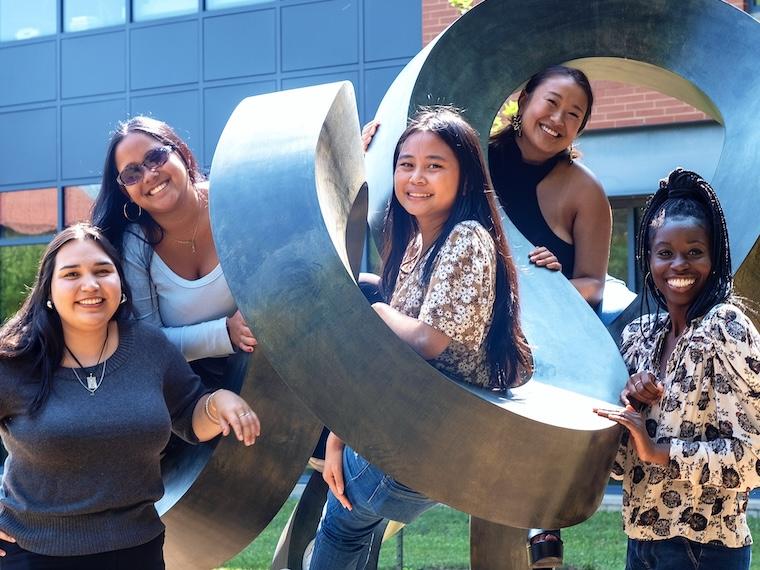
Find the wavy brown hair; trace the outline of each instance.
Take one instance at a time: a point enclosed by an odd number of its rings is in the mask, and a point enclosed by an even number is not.
[[[458,161],[460,173],[457,195],[448,218],[439,235],[433,243],[423,271],[423,283],[429,282],[437,256],[453,228],[462,221],[471,220],[479,222],[491,234],[496,250],[496,291],[492,324],[485,341],[491,372],[491,388],[503,391],[520,383],[520,371],[531,369],[531,353],[520,325],[517,273],[511,257],[505,233],[501,223],[496,200],[487,175],[477,133],[454,108],[440,106],[423,109],[415,115],[397,143],[393,159],[395,168],[401,148],[407,139],[414,134],[424,132],[434,133],[452,150]],[[407,246],[418,230],[415,220],[401,205],[394,192],[387,209],[383,231],[384,242],[382,255],[383,265],[382,277],[383,287],[389,298],[395,287],[404,253]]]

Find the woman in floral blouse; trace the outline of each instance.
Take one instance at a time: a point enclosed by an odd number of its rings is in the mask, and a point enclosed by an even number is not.
[[[530,354],[520,327],[516,276],[485,169],[477,134],[456,112],[444,106],[421,111],[402,135],[394,153],[394,188],[385,221],[382,278],[374,277],[383,292],[372,306],[380,317],[402,339],[431,364],[454,379],[501,391],[518,383],[530,366]],[[386,475],[331,434],[328,440],[324,474],[331,491],[316,540],[311,570],[338,570],[365,566],[374,529],[385,518],[408,523],[434,504],[430,499]]]
[[[612,476],[623,479],[623,518],[629,540],[626,570],[749,569],[752,541],[746,518],[748,492],[760,484],[760,335],[733,297],[730,254],[725,219],[713,189],[697,174],[677,168],[650,201],[642,220],[637,252],[648,293],[656,300],[658,310],[629,324],[624,331],[621,349],[631,376],[621,396],[625,409],[595,411],[627,428]]]

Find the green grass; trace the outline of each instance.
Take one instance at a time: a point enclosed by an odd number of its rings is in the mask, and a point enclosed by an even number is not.
[[[468,516],[445,506],[438,506],[427,512],[405,530],[403,543],[404,549],[404,568],[410,570],[434,569],[463,570],[469,568]],[[619,512],[599,512],[583,523],[564,531],[566,570],[623,570],[625,563],[626,538],[622,530],[622,522]],[[223,566],[227,570],[268,570],[279,535],[295,505],[295,501],[289,501],[265,531],[246,550]],[[380,570],[395,570],[396,552],[396,540],[392,539],[381,549]],[[760,570],[760,546],[753,549],[752,570]],[[760,537],[760,519],[754,518],[749,520],[753,536]]]

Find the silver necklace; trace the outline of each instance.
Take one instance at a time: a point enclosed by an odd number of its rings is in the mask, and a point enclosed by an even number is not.
[[[88,375],[86,377],[86,383],[82,381],[82,380],[75,368],[71,368],[78,382],[90,393],[92,397],[102,384],[104,378],[106,365],[107,360],[103,360],[102,367],[101,376],[98,381],[94,372],[90,370]],[[83,369],[87,370],[81,363],[68,346],[64,344],[65,348],[74,359],[78,366]],[[107,327],[106,332],[106,336],[98,358],[98,363],[103,355],[108,340],[109,330]]]

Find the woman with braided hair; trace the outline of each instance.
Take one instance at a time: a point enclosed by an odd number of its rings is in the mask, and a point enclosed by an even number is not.
[[[725,219],[714,190],[698,174],[680,169],[673,171],[647,205],[638,235],[637,256],[647,292],[656,302],[655,314],[643,315],[624,329],[621,350],[631,375],[621,397],[624,409],[596,409],[596,413],[626,427],[612,477],[623,479],[623,512],[625,531],[629,538],[626,569],[682,570],[686,568],[736,570],[749,568],[752,541],[746,518],[748,492],[760,484],[760,335],[733,295],[730,253]]]

